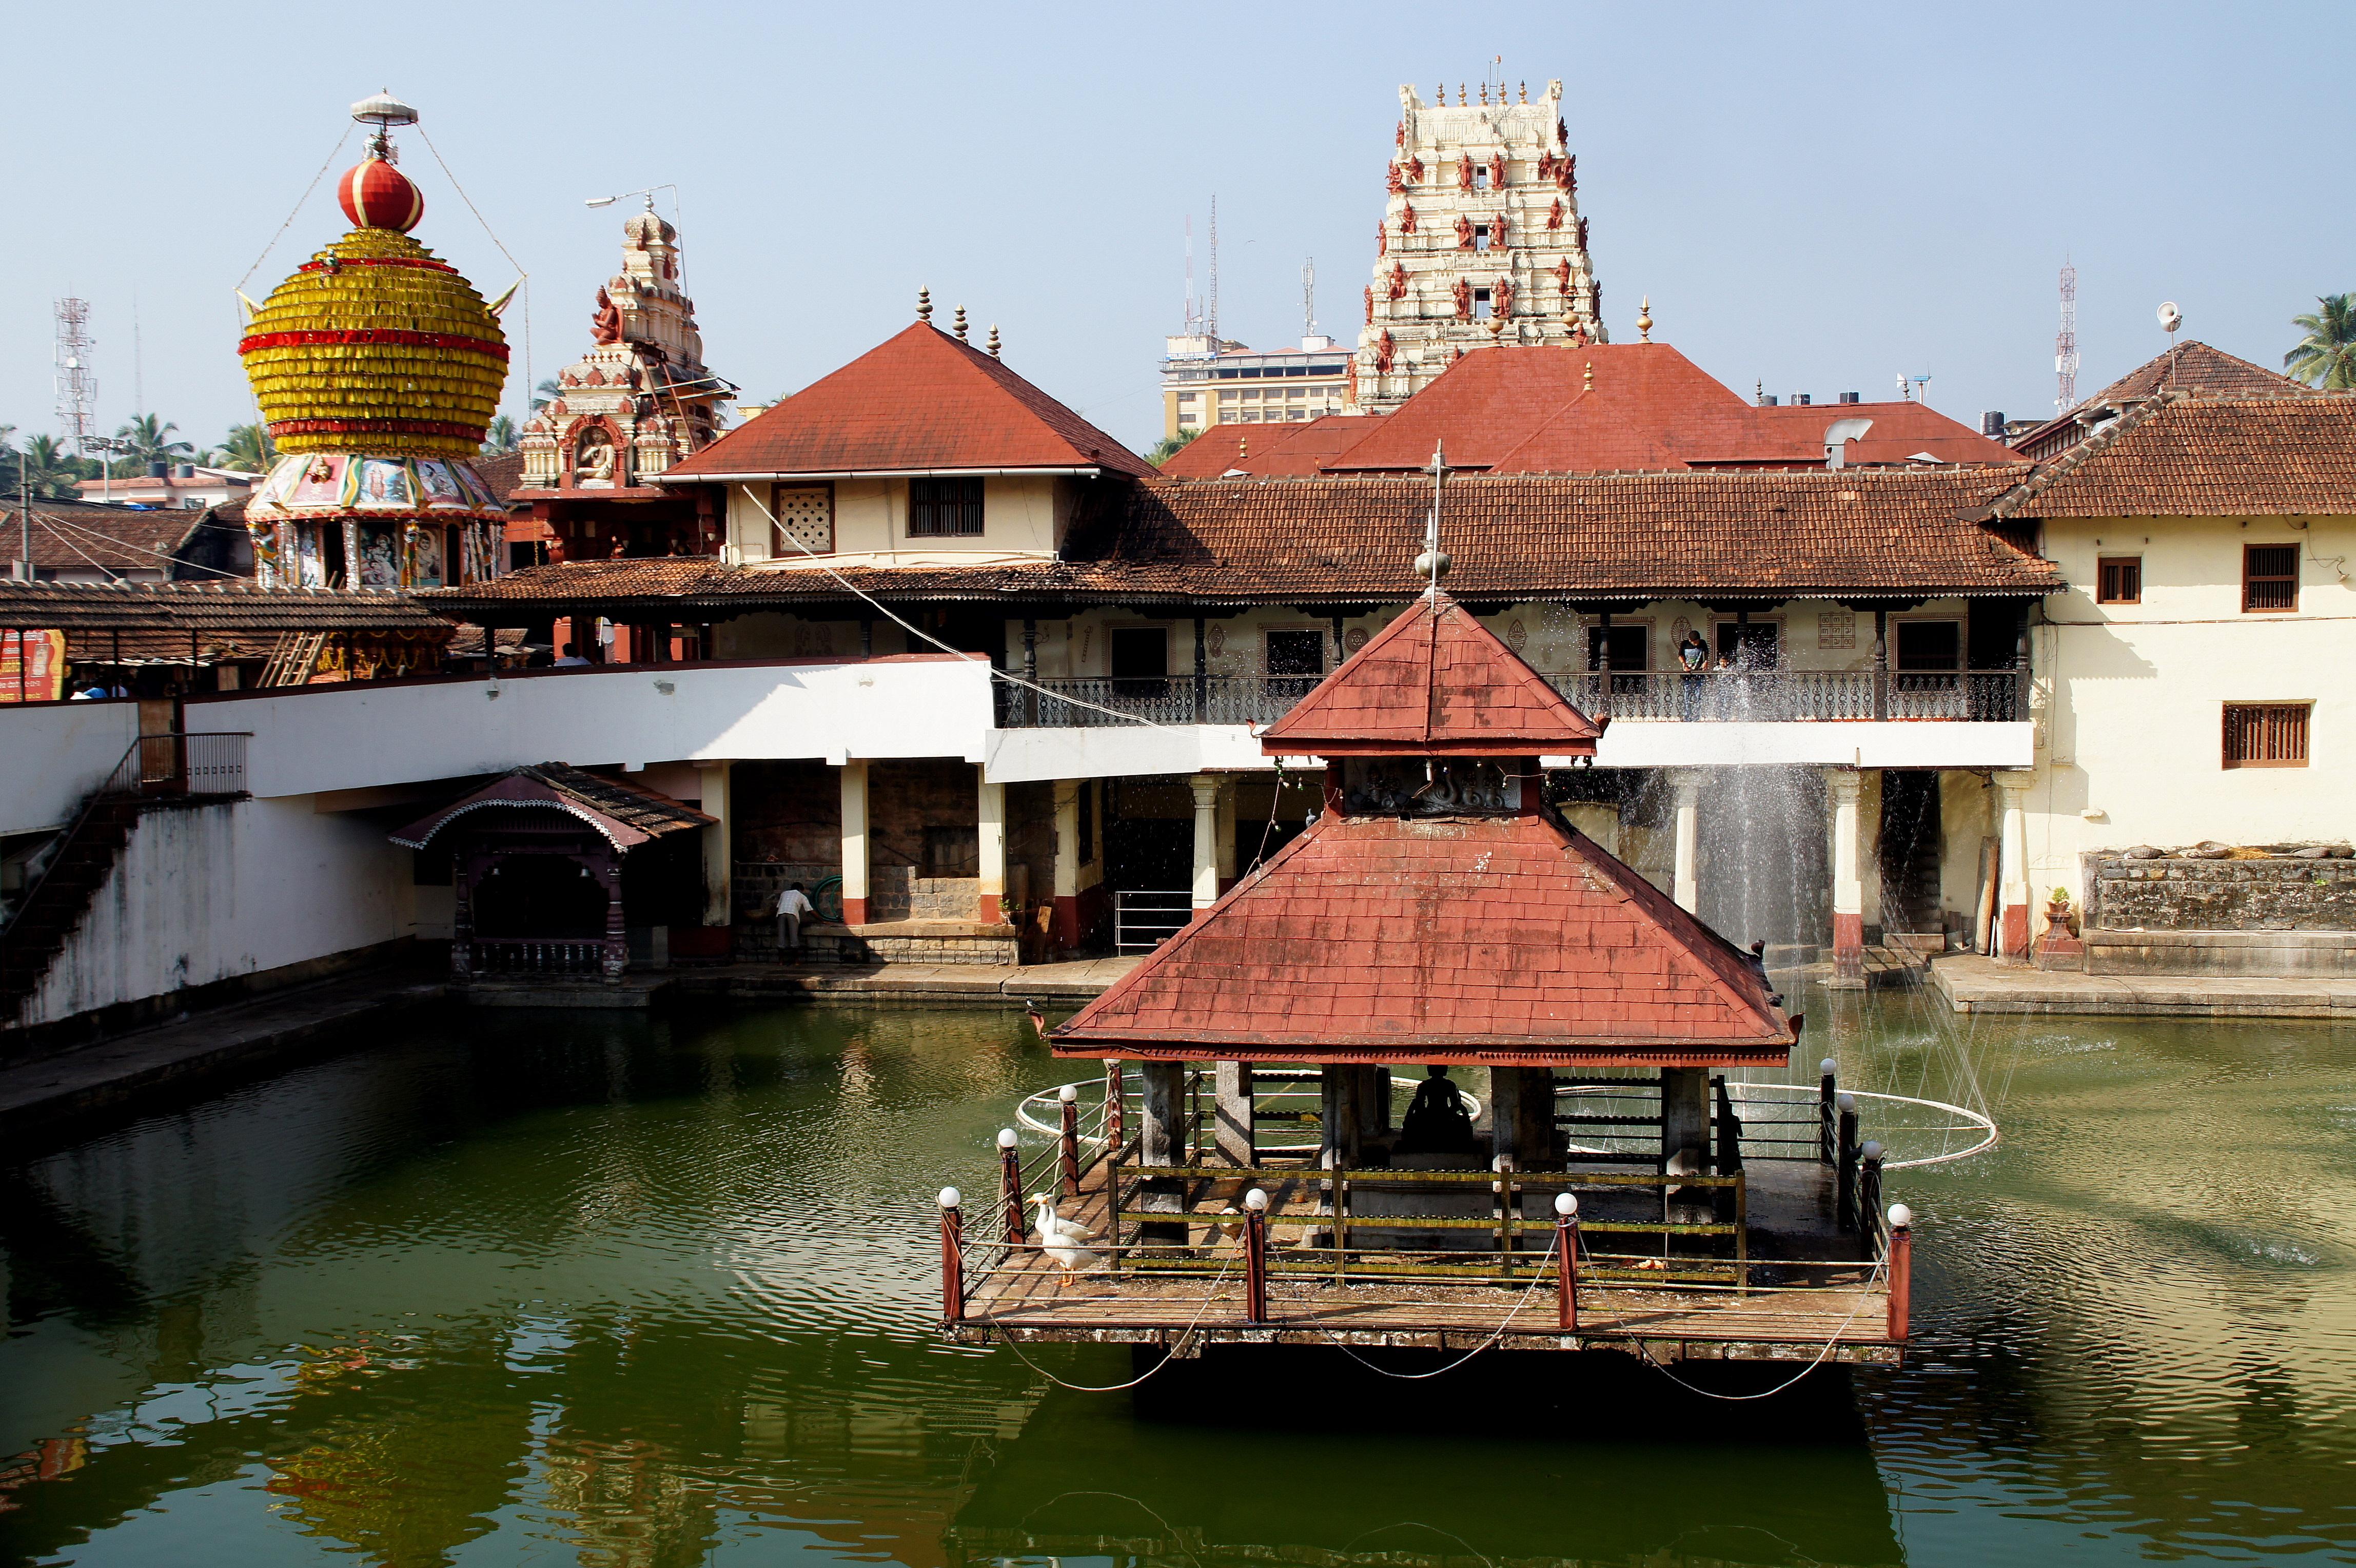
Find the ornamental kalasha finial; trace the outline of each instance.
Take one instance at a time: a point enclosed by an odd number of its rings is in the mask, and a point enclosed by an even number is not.
[[[928,287],[920,287],[916,313],[919,321],[929,324],[933,309],[930,299]]]

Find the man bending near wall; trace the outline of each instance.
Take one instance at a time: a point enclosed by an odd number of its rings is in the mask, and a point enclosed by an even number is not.
[[[780,961],[784,961],[787,952],[799,953],[801,950],[800,927],[804,916],[814,912],[814,908],[799,882],[795,882],[788,885],[776,897],[774,908],[777,927],[777,939]]]

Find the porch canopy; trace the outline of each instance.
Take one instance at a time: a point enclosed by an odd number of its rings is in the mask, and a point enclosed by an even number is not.
[[[625,853],[665,834],[712,824],[716,819],[656,790],[593,774],[558,761],[517,768],[483,788],[391,834],[393,843],[411,849],[424,850],[440,832],[458,819],[488,810],[545,808],[566,813],[593,828],[617,853]]]
[[[1697,1069],[1785,1063],[1798,1035],[1759,965],[1546,805],[1537,756],[1591,754],[1599,729],[1459,605],[1436,593],[1394,622],[1262,736],[1267,753],[1326,757],[1325,811],[1306,832],[1049,1037],[1058,1056],[1168,1061],[1251,1058],[1325,1064],[1422,1062],[1531,1068]]]

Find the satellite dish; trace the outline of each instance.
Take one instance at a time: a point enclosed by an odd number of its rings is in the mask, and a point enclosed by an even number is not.
[[[2179,329],[2182,320],[2182,313],[2173,301],[2161,303],[2157,313],[2158,321],[2165,331],[2172,335]]]

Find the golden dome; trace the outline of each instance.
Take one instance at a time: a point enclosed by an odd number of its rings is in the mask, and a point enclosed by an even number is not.
[[[239,349],[270,431],[284,453],[355,449],[393,456],[474,456],[505,386],[509,354],[498,319],[468,281],[407,234],[390,228],[362,227],[330,245],[278,286],[251,320]]]

